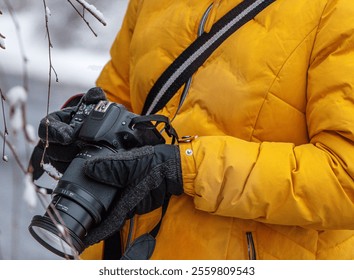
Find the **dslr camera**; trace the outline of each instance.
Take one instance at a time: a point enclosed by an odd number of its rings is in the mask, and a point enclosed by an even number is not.
[[[30,234],[43,246],[54,253],[65,258],[73,258],[81,253],[85,248],[83,238],[92,228],[98,226],[109,209],[112,202],[120,193],[118,188],[94,181],[85,175],[83,170],[85,161],[100,156],[116,153],[121,149],[129,149],[146,145],[155,145],[165,143],[164,139],[156,127],[158,120],[154,125],[147,116],[141,116],[131,113],[122,105],[103,100],[96,104],[86,104],[81,101],[70,123],[73,127],[79,141],[83,144],[75,158],[71,161],[68,167],[58,182],[52,194],[52,200],[43,216],[34,216],[29,227]]]

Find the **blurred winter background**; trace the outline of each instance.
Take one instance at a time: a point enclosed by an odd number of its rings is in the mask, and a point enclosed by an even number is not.
[[[103,25],[89,14],[85,12],[85,18],[98,36],[96,38],[67,0],[46,0],[48,8],[50,37],[53,45],[51,52],[53,65],[58,76],[58,83],[53,76],[49,106],[49,111],[57,110],[67,98],[76,93],[85,91],[94,85],[100,71],[109,58],[109,48],[115,36],[121,25],[122,18],[126,10],[127,0],[85,0],[101,13],[107,25]],[[15,23],[9,12],[5,0],[0,0],[0,32],[6,39],[0,38],[0,42],[5,44],[5,49],[0,48],[0,88],[6,97],[15,86],[24,86],[23,77],[23,52],[28,61],[26,66],[29,80],[26,107],[26,115],[29,128],[36,131],[39,121],[46,113],[49,69],[48,48],[48,38],[46,34],[44,6],[43,1],[35,0],[7,0],[11,5],[15,13]],[[32,238],[28,231],[28,226],[34,215],[44,215],[45,208],[39,203],[34,207],[29,206],[24,197],[25,185],[24,174],[10,149],[6,145],[5,154],[8,158],[8,163],[0,159],[0,259],[18,259],[22,260],[31,259],[60,259],[48,251]],[[14,132],[9,117],[9,100],[5,101],[3,110],[0,107],[0,133],[4,134],[6,121],[9,134],[7,138],[15,150],[20,162],[26,167],[33,145],[27,143],[23,132]],[[19,28],[19,35],[15,27],[17,21]],[[4,139],[0,137],[1,148]],[[77,1],[71,0],[72,4]],[[23,47],[21,51],[21,41]]]

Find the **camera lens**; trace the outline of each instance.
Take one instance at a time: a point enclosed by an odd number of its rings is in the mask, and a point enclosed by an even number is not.
[[[91,159],[94,157],[113,153],[115,150],[105,146],[87,145],[74,159],[70,164],[57,185],[53,193],[52,201],[44,216],[34,216],[30,225],[29,230],[33,237],[42,245],[49,250],[58,255],[65,258],[74,258],[83,252],[85,248],[83,240],[90,229],[101,222],[102,217],[108,209],[118,190],[117,188],[103,184],[92,180],[84,174],[84,165],[87,159]]]

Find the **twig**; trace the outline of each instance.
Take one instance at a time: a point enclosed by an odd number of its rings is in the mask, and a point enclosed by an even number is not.
[[[0,48],[2,49],[6,49],[5,45],[5,41],[4,40],[6,37],[0,33]]]
[[[52,63],[52,57],[51,50],[53,47],[50,34],[49,27],[48,8],[46,2],[46,0],[43,0],[43,2],[45,13],[45,22],[46,32],[48,40],[48,50],[49,66],[49,70],[48,89],[48,93],[47,98],[48,96],[47,103],[47,116],[49,113],[49,106],[51,94],[51,89],[52,71],[55,75],[55,79],[57,83],[58,81],[58,76],[56,71]]]
[[[50,35],[49,26],[48,12],[49,8],[47,7],[46,0],[43,0],[44,9],[45,17],[45,22],[46,32],[48,40],[48,49],[49,69],[49,75],[48,82],[47,97],[46,114],[48,117],[49,113],[49,107],[51,95],[51,90],[52,72],[55,74],[56,82],[58,82],[58,76],[56,71],[52,63],[52,59],[51,48],[53,48]],[[44,157],[46,150],[47,149],[49,145],[48,136],[48,131],[49,121],[47,117],[46,122],[46,130],[47,130],[44,150],[41,162],[42,165],[44,162]]]
[[[4,106],[4,101],[6,100],[0,87],[1,102],[3,118],[4,126],[4,131],[5,129],[3,136],[3,144],[2,155],[2,159],[5,161],[7,161],[7,156],[5,154],[6,138],[8,134],[8,130],[7,126],[5,113]]]
[[[26,169],[23,165],[21,161],[16,152],[16,150],[14,146],[8,141],[3,132],[0,131],[0,137],[3,138],[3,139],[6,144],[10,149],[17,163],[21,170],[24,174],[27,174],[27,170]]]
[[[94,9],[93,10],[93,6],[89,4],[85,1],[81,0],[76,0],[84,9],[85,10],[86,10],[99,21],[102,25],[106,26],[106,23],[102,17],[102,15],[97,13],[99,12],[98,11]],[[69,0],[68,0],[69,2],[71,1]]]
[[[88,27],[94,35],[96,38],[97,36],[97,34],[90,25],[90,23],[85,19],[84,14],[85,13],[81,14],[80,12],[74,5],[70,0],[67,0],[73,8],[77,13],[83,20]]]

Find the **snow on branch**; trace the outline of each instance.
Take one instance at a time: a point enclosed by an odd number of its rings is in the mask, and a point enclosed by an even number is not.
[[[85,15],[85,11],[89,12],[92,16],[93,16],[101,23],[105,26],[106,26],[106,22],[102,13],[94,6],[90,4],[83,0],[76,0],[76,2],[80,4],[83,8],[83,12],[81,13],[71,0],[67,0],[69,3],[77,13],[82,19],[94,35],[97,37],[97,35],[95,31],[93,29],[88,21],[86,20]]]
[[[59,180],[62,176],[62,175],[52,164],[48,163],[44,163],[44,162],[42,159],[43,164],[42,162],[42,167],[43,169],[48,175],[56,180]]]
[[[106,22],[102,13],[93,5],[88,3],[84,0],[76,0],[79,4],[83,6],[83,8],[87,11],[93,16],[101,23],[105,26],[106,26]]]

